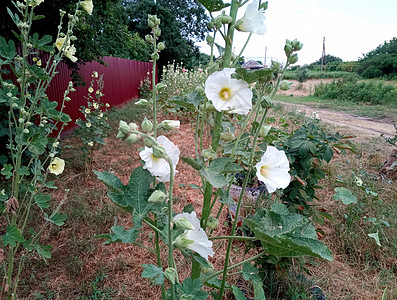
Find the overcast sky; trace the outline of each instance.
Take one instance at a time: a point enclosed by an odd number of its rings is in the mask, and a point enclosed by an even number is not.
[[[321,57],[323,46],[323,37],[325,37],[325,53],[339,57],[344,61],[352,61],[357,60],[364,54],[374,49],[385,41],[397,36],[397,0],[268,0],[268,8],[265,12],[267,31],[264,36],[253,35],[244,53],[244,57],[264,60],[266,47],[267,64],[272,59],[282,62],[286,60],[283,49],[286,39],[297,39],[303,43],[303,49],[298,53],[300,65],[312,63]],[[236,53],[239,53],[249,33],[236,32],[234,44]],[[210,54],[209,46],[205,42],[199,44],[202,52]],[[245,6],[239,10],[239,17],[242,17],[245,11]],[[222,44],[222,39],[216,41]]]

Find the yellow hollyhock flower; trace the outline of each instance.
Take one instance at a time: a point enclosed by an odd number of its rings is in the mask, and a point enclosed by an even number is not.
[[[85,11],[90,15],[92,14],[93,8],[93,2],[90,0],[86,1],[81,1],[80,4]]]
[[[57,157],[55,157],[51,162],[48,168],[49,172],[53,174],[57,175],[61,174],[64,170],[65,165],[65,161],[64,160]]]

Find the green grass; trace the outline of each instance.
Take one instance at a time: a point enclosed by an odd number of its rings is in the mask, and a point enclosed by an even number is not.
[[[296,104],[301,104],[310,106],[315,107],[321,109],[327,109],[336,111],[347,112],[351,114],[363,117],[367,117],[375,119],[387,119],[391,121],[397,122],[397,109],[388,107],[383,105],[368,105],[342,101],[322,99],[314,96],[298,97],[292,96],[276,95],[275,100],[287,103]]]

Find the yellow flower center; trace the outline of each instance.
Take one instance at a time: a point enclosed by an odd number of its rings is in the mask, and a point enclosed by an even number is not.
[[[226,101],[230,99],[232,95],[231,89],[228,87],[223,87],[219,93],[219,97],[223,100]]]
[[[265,165],[261,166],[260,170],[260,174],[264,177],[266,178],[268,174],[268,171],[269,167]]]

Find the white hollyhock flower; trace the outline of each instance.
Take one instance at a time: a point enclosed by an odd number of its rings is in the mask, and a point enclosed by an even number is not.
[[[158,125],[162,128],[166,130],[177,129],[181,128],[180,127],[180,121],[178,120],[164,120]]]
[[[212,101],[213,105],[217,111],[229,111],[232,113],[247,115],[250,109],[252,109],[252,92],[249,88],[248,83],[242,80],[231,78],[231,74],[233,74],[235,70],[234,68],[226,68],[222,70],[215,72],[208,77],[205,84],[205,93],[208,99]]]
[[[184,227],[186,227],[185,229],[195,230],[199,230],[201,228],[200,225],[200,221],[197,217],[196,213],[194,211],[190,213],[181,213],[177,215],[173,218],[173,223],[177,225],[178,227],[178,224]]]
[[[48,168],[49,172],[53,174],[57,175],[61,174],[64,170],[65,165],[65,161],[64,160],[57,157],[55,157],[51,162]]]
[[[243,17],[236,23],[240,24],[237,28],[239,31],[255,33],[255,34],[264,35],[266,31],[265,21],[264,10],[263,8],[258,10],[258,2],[255,0],[247,6],[246,11]]]
[[[77,57],[73,56],[76,54],[76,49],[74,45],[71,45],[65,52],[65,56],[71,60],[72,62],[76,62],[77,61]]]
[[[81,1],[80,4],[85,11],[90,15],[92,14],[93,8],[93,4],[92,0],[87,0],[89,1]]]
[[[268,146],[264,154],[261,159],[256,165],[257,170],[256,175],[260,181],[264,182],[269,193],[273,193],[276,189],[280,188],[284,189],[289,185],[291,177],[289,173],[289,162],[284,151],[281,151],[272,146]]]
[[[153,152],[153,148],[145,147],[145,149],[139,153],[141,159],[145,161],[144,169],[146,169],[161,182],[166,182],[170,181],[170,166],[165,158],[159,158],[154,156]],[[157,141],[165,150],[165,152],[170,159],[174,169],[174,172],[176,172],[175,168],[179,161],[180,149],[165,136],[158,136]]]
[[[185,230],[185,232],[177,237],[174,243],[176,247],[183,249],[188,249],[194,251],[207,260],[209,256],[213,257],[214,253],[212,247],[212,241],[209,241],[207,235],[203,229],[199,228],[198,230]]]

